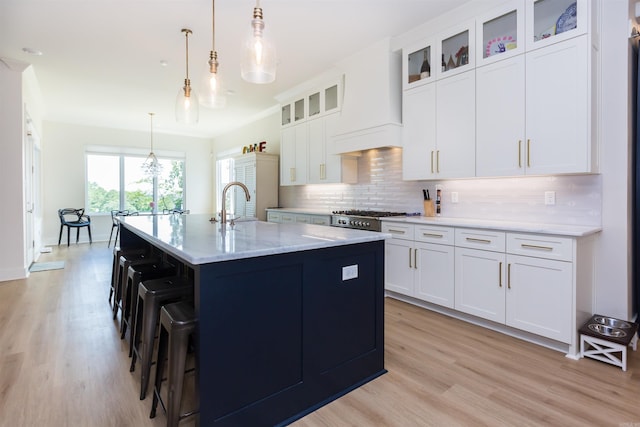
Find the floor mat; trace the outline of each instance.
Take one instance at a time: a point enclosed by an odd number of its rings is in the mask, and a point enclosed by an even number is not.
[[[64,269],[65,265],[65,261],[54,261],[52,262],[39,262],[33,263],[29,269],[30,272],[37,272],[51,270],[60,269]]]

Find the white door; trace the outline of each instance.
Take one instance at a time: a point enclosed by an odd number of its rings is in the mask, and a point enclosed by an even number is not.
[[[403,97],[403,180],[431,179],[436,177],[436,92],[436,86],[434,82],[411,90],[405,91]]]

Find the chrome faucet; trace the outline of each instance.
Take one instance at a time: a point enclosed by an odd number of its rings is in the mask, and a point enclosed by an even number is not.
[[[234,181],[227,184],[224,188],[222,194],[221,220],[221,224],[226,224],[226,193],[228,189],[232,186],[236,185],[241,187],[244,191],[246,196],[246,201],[250,201],[250,194],[249,190],[246,185],[238,181]]]

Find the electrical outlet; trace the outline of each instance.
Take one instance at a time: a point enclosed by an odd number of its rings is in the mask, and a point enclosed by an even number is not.
[[[353,265],[342,267],[342,280],[344,281],[354,279],[358,277],[358,265],[356,264],[354,265]]]
[[[555,191],[546,191],[544,195],[545,205],[555,205],[556,203],[556,195]]]
[[[451,192],[451,203],[458,203],[459,199],[458,194],[458,192]]]

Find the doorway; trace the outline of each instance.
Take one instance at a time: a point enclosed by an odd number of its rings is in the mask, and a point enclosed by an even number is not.
[[[28,114],[25,114],[26,120],[25,159],[25,185],[24,189],[25,193],[25,231],[26,235],[25,243],[26,261],[29,266],[38,259],[42,246],[42,219],[41,186],[41,155],[40,140],[36,130]]]

